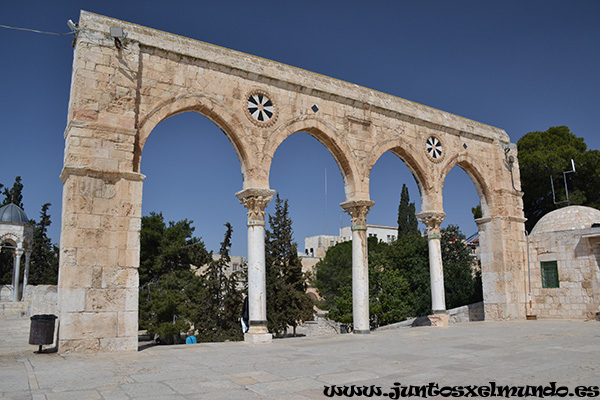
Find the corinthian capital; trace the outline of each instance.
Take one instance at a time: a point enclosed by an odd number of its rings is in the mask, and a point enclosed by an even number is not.
[[[441,211],[421,211],[423,212],[416,213],[416,217],[426,226],[428,236],[440,236],[440,226],[446,214]]]
[[[265,213],[265,209],[269,201],[271,201],[275,192],[274,190],[263,188],[265,189],[257,188],[249,188],[236,193],[236,196],[248,211],[247,213],[248,217],[248,225],[264,225],[265,219],[264,220]]]
[[[339,205],[351,216],[352,226],[352,230],[366,230],[366,216],[370,210],[370,209],[375,203],[374,201],[364,200],[355,200],[342,203]]]

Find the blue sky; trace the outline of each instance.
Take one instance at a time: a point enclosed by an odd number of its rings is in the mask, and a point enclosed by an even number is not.
[[[112,1],[36,1],[0,2],[0,24],[56,32],[68,32],[66,20],[77,21],[82,9],[249,53],[368,87],[504,129],[515,143],[525,133],[565,124],[591,148],[600,149],[600,2],[595,0],[561,1],[544,0],[464,1],[259,1],[154,1],[134,2]],[[60,179],[72,63],[71,37],[60,37],[0,28],[2,55],[0,65],[0,183],[10,186],[18,174],[23,177],[25,210],[30,218],[37,218],[42,204],[50,201],[53,223],[49,233],[55,243],[59,241],[62,186]],[[204,239],[209,249],[218,250],[227,220],[234,225],[233,254],[246,255],[245,211],[234,195],[242,186],[239,162],[226,137],[208,120],[197,114],[182,114],[162,122],[149,137],[142,158],[142,171],[145,175],[143,212],[162,211],[167,220],[193,219],[197,235]],[[323,146],[307,134],[297,133],[285,140],[274,157],[270,180],[270,187],[289,200],[296,238],[302,251],[304,236],[335,232],[350,221],[338,205],[344,200],[342,177],[332,157]],[[371,199],[377,203],[368,216],[369,223],[394,225],[402,182],[408,185],[412,200],[421,208],[416,183],[400,159],[387,153],[374,166],[371,176]],[[458,224],[467,236],[477,231],[470,210],[479,201],[473,185],[461,169],[452,169],[444,188],[445,224]],[[325,176],[327,176],[327,203],[325,197]]]

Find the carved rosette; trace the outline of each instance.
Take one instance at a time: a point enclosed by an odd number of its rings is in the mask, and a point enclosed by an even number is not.
[[[267,127],[271,126],[276,122],[278,114],[276,106],[274,101],[272,95],[263,90],[255,89],[248,93],[245,99],[244,107],[244,111],[247,117],[256,125],[262,127]]]
[[[247,213],[248,217],[248,225],[265,225],[265,209],[267,205],[272,199],[276,191],[269,189],[246,189],[236,193],[236,196],[248,211]]]
[[[339,205],[351,216],[352,226],[352,230],[366,230],[367,228],[366,216],[370,210],[370,209],[375,203],[374,201],[364,200],[355,200],[342,203]]]
[[[417,218],[426,226],[427,230],[428,238],[440,238],[440,232],[441,234],[440,226],[446,214],[441,211],[425,211],[416,213]]]

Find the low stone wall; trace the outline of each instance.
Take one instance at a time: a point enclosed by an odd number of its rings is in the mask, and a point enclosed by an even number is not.
[[[485,314],[483,302],[479,302],[448,310],[449,319],[449,323],[452,324],[479,321],[484,321]]]
[[[26,287],[25,300],[28,304],[27,312],[29,316],[41,314],[53,314],[58,316],[57,303],[57,285],[41,285],[31,286],[32,285]]]
[[[27,318],[33,315],[46,314],[51,314],[58,315],[57,306],[57,285],[47,285],[27,286],[25,293],[24,301],[20,301],[12,302],[10,298],[12,291],[12,287],[7,285],[2,285],[0,288],[0,317],[7,318]]]
[[[11,300],[12,290],[12,285],[0,285],[0,302],[4,302],[9,301]]]

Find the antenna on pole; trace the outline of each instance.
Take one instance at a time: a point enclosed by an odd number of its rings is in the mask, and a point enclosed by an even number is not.
[[[328,227],[327,208],[327,172],[325,167],[325,235],[328,235]]]
[[[565,188],[566,196],[566,200],[558,202],[556,200],[552,174],[551,177],[550,175],[551,181],[552,191],[553,197],[553,201],[555,205],[564,204],[562,203],[567,203],[567,205],[570,205],[570,202],[567,183],[566,174],[571,173],[575,173],[576,171],[575,164],[573,159],[571,159],[572,170],[568,171],[563,171],[563,175]]]

